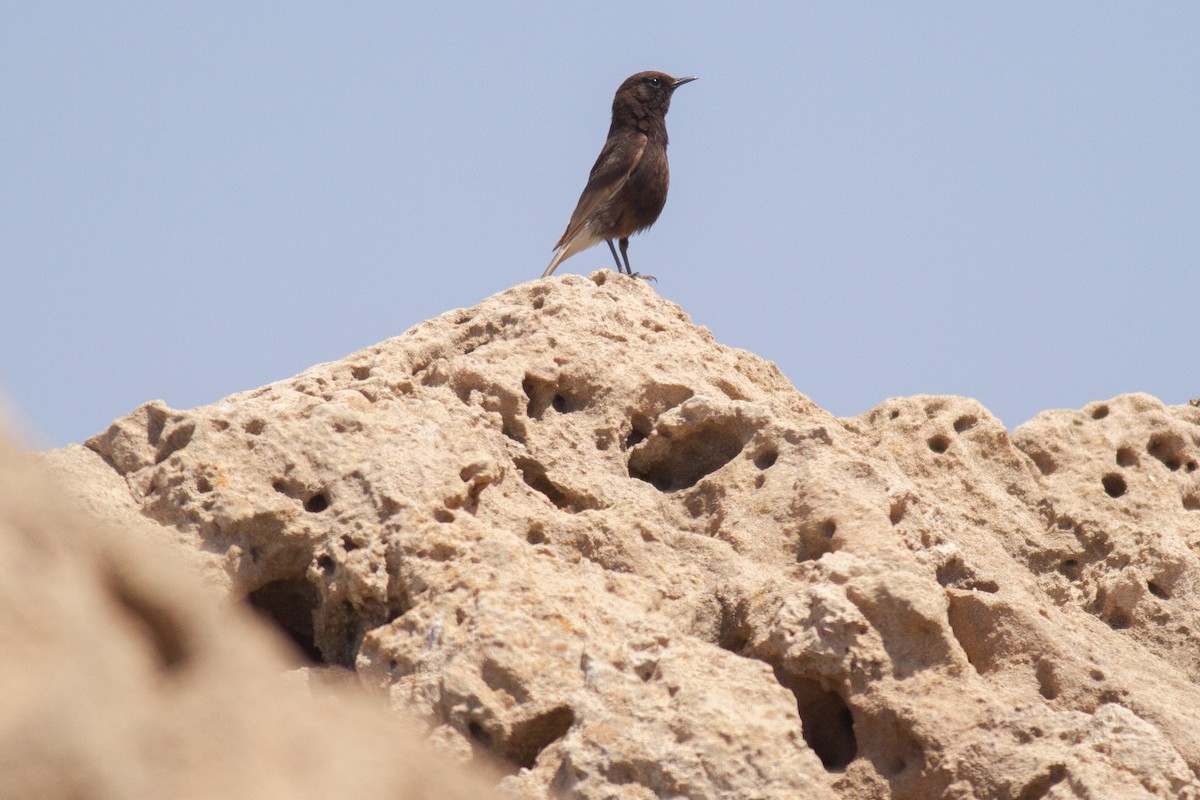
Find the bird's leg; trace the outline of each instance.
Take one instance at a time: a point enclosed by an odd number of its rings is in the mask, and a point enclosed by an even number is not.
[[[615,248],[611,239],[606,239],[606,242],[608,245],[615,261],[618,269],[618,273],[623,273],[621,262],[618,257],[616,248]]]
[[[644,275],[632,272],[627,255],[627,251],[629,243],[628,237],[621,239],[619,242],[621,255],[624,260],[625,269],[626,273],[632,277],[638,277],[651,282],[657,281],[655,277],[651,275]]]

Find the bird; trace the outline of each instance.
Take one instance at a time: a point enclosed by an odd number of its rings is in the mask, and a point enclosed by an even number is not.
[[[602,241],[606,241],[619,271],[633,276],[627,253],[630,236],[648,228],[658,219],[665,204],[669,183],[667,152],[668,138],[665,119],[674,91],[697,77],[675,78],[663,72],[646,71],[633,74],[621,84],[614,96],[611,123],[607,138],[565,231],[553,248],[556,252],[541,277],[549,277],[564,260]],[[613,243],[614,238],[619,243],[620,259]]]

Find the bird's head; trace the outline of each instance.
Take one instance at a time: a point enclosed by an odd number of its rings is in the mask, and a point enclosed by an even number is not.
[[[654,71],[646,71],[632,75],[621,84],[614,98],[614,114],[621,110],[629,110],[636,117],[654,113],[665,115],[669,107],[671,96],[678,87],[696,79],[695,77],[675,78],[665,73]]]

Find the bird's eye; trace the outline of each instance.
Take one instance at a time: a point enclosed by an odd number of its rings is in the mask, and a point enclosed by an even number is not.
[[[656,88],[661,87],[662,83],[661,79],[657,77],[649,78],[649,84]]]

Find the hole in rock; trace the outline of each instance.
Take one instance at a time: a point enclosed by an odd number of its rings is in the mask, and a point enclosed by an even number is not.
[[[1129,628],[1132,624],[1132,618],[1124,609],[1115,609],[1105,616],[1104,620],[1113,630],[1120,630]]]
[[[1173,472],[1179,470],[1183,463],[1184,457],[1185,443],[1182,437],[1174,433],[1170,434],[1157,434],[1151,437],[1147,445],[1147,452],[1157,459]]]
[[[160,441],[167,422],[169,418],[165,409],[157,404],[153,404],[147,408],[148,416],[146,430],[147,439],[150,444],[157,446]]]
[[[509,735],[501,750],[503,756],[521,768],[532,769],[538,757],[544,749],[565,735],[574,723],[575,719],[573,711],[569,706],[559,706],[525,721],[514,724]]]
[[[1038,682],[1040,694],[1047,700],[1053,700],[1057,698],[1061,690],[1055,667],[1049,660],[1042,659],[1038,661],[1036,672],[1036,678]]]
[[[108,588],[113,598],[138,629],[143,631],[156,657],[160,669],[170,672],[181,668],[190,658],[183,627],[170,611],[149,595],[129,583],[121,576],[114,573],[108,576]]]
[[[1193,511],[1200,510],[1200,493],[1190,493],[1184,495],[1182,499],[1182,505],[1185,510]]]
[[[468,725],[468,733],[469,737],[485,749],[492,750],[493,738],[477,721],[472,720]]]
[[[1081,572],[1078,560],[1073,559],[1066,559],[1058,566],[1058,572],[1071,580],[1077,580],[1080,576]]]
[[[556,485],[548,477],[544,466],[530,457],[523,456],[515,458],[514,462],[521,474],[523,479],[528,486],[542,494],[555,506],[571,513],[575,513],[595,507],[595,503],[586,498],[563,489]]]
[[[748,644],[751,632],[745,621],[745,602],[732,601],[718,596],[717,600],[721,608],[720,629],[717,635],[717,645],[727,651],[739,655],[743,655]]]
[[[631,420],[631,430],[625,441],[625,449],[627,450],[635,446],[645,440],[649,435],[652,430],[653,426],[650,420],[643,415],[638,414],[633,416]]]
[[[355,666],[355,660],[366,631],[361,615],[348,598],[322,607],[319,617],[314,618],[314,639],[321,638],[317,647],[323,662],[353,670]],[[384,615],[392,613],[393,607],[375,609],[375,624],[382,624]]]
[[[250,593],[247,600],[254,609],[276,624],[297,646],[303,654],[315,662],[323,664],[325,660],[315,642],[313,618],[318,604],[318,596],[315,588],[301,577],[274,581]]]
[[[1041,474],[1047,476],[1052,474],[1057,470],[1057,465],[1050,453],[1039,449],[1027,453]]]
[[[242,428],[248,434],[256,436],[261,434],[265,430],[266,424],[265,420],[255,418],[243,423]]]
[[[1160,599],[1169,599],[1170,593],[1159,584],[1152,580],[1147,582],[1147,589],[1151,595]]]
[[[720,509],[719,492],[713,490],[711,486],[704,486],[683,496],[684,506],[691,518],[696,519],[707,519],[706,529],[710,535],[717,535],[721,528],[721,523],[724,517]]]
[[[713,382],[729,399],[737,401],[747,401],[751,399],[740,391],[728,380],[721,378],[716,378]],[[693,393],[689,392],[689,396],[693,396]]]
[[[1105,418],[1109,414],[1109,409],[1107,405],[1099,405],[1093,409],[1091,415],[1092,419],[1097,420]]]
[[[990,607],[975,595],[959,591],[947,592],[948,605],[947,617],[953,637],[957,641],[968,661],[978,674],[985,675],[994,669],[997,656],[997,637],[994,632],[996,616]]]
[[[1124,495],[1128,489],[1124,479],[1121,475],[1114,473],[1108,473],[1102,479],[1102,484],[1105,491],[1110,497],[1118,498]]]
[[[567,379],[561,376],[554,381],[527,374],[521,386],[528,399],[526,410],[527,416],[534,419],[541,419],[547,410],[551,408],[560,413],[571,413],[585,408],[588,403],[590,391],[587,387],[562,388],[562,383]]]
[[[534,419],[540,419],[544,413],[550,406],[556,393],[555,387],[553,382],[528,374],[527,373],[522,383],[522,388],[528,400],[526,408],[527,416]]]
[[[544,529],[538,524],[531,525],[525,537],[528,543],[536,545],[545,543],[547,540]]]
[[[913,494],[907,494],[893,498],[889,508],[889,520],[892,525],[897,525],[906,517],[909,506],[917,503],[918,499]]]
[[[304,510],[311,513],[318,513],[322,512],[328,508],[330,504],[327,494],[323,492],[318,492],[307,499],[304,503]]]
[[[727,651],[742,656],[749,641],[746,632],[741,629],[733,628],[729,630],[723,629],[717,642],[718,646]]]
[[[1017,795],[1016,800],[1043,800],[1054,786],[1062,782],[1066,777],[1067,772],[1065,766],[1061,764],[1054,764],[1032,781]]]
[[[973,415],[965,415],[960,417],[955,421],[953,426],[956,433],[962,433],[974,427],[978,423],[978,418]]]
[[[748,437],[743,437],[733,419],[707,419],[675,433],[671,440],[664,437],[658,442],[658,447],[647,446],[633,452],[629,460],[629,476],[650,483],[663,492],[673,492],[693,486],[703,477],[719,469],[733,459],[742,451]]]
[[[157,443],[157,450],[154,463],[161,463],[173,454],[187,446],[193,437],[196,423],[189,422],[179,424],[165,432],[161,439]]]
[[[388,599],[386,615],[386,622],[389,623],[397,619],[405,614],[412,609],[413,605],[412,599],[407,587],[400,585],[390,591],[390,595]]]
[[[547,476],[544,466],[531,458],[525,457],[515,458],[515,463],[525,483],[548,498],[556,507],[563,508],[568,504],[566,498],[562,491],[551,482]]]
[[[436,508],[433,513],[435,521],[445,524],[453,522],[456,516],[446,508]]]
[[[797,561],[801,562],[815,560],[827,553],[832,552],[837,549],[833,541],[838,529],[837,522],[830,517],[820,521],[809,521],[800,527],[797,542]]]
[[[1136,452],[1133,448],[1127,447],[1122,447],[1118,449],[1116,456],[1116,463],[1122,467],[1129,467],[1136,466],[1139,462]]]
[[[818,681],[809,679],[783,675],[780,681],[795,695],[805,741],[821,761],[828,772],[839,772],[844,770],[858,754],[858,745],[855,733],[853,715],[844,700],[835,692],[824,689]]]
[[[946,452],[950,444],[949,438],[942,434],[938,434],[931,437],[927,440],[927,444],[930,450],[936,454],[942,454]]]
[[[504,436],[513,441],[523,444],[526,442],[527,435],[524,423],[512,417],[512,415],[507,413],[502,413],[502,426],[501,431]]]
[[[978,578],[972,569],[965,564],[960,558],[952,558],[938,567],[936,571],[936,577],[940,585],[944,587],[988,593],[997,593],[999,588],[998,583],[994,580]]]
[[[471,385],[455,381],[452,384],[452,388],[459,401],[465,405],[472,405],[472,393],[474,389]]]
[[[318,557],[316,562],[319,569],[326,576],[331,575],[336,569],[336,562],[330,555],[323,555]]]
[[[341,540],[343,550],[348,553],[353,551],[359,549],[360,545],[355,542],[349,535],[342,535]]]
[[[778,452],[773,448],[767,448],[754,457],[754,465],[761,470],[768,469],[776,463],[778,456]]]
[[[362,365],[360,366],[351,367],[351,375],[356,380],[365,380],[371,376],[371,366]]]

